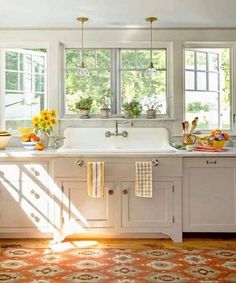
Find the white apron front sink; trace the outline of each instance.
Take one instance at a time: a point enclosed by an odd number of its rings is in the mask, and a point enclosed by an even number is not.
[[[106,137],[105,134],[107,131],[114,132],[114,128],[107,129],[105,128],[67,128],[64,132],[64,145],[58,149],[59,153],[124,153],[168,153],[177,152],[177,150],[169,144],[169,131],[165,128],[123,128],[119,129],[119,134],[123,131],[128,131],[128,137],[118,136],[114,136]]]

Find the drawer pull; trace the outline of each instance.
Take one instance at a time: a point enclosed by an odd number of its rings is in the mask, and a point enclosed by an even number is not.
[[[34,190],[31,190],[31,194],[35,196],[36,199],[39,199],[40,197],[39,193],[38,195]]]
[[[85,165],[85,161],[83,160],[79,160],[75,163],[79,166],[82,167]]]
[[[156,159],[152,160],[153,167],[154,166],[158,166],[159,164],[159,163],[158,159]]]
[[[30,168],[32,172],[33,172],[36,177],[37,177],[41,174],[33,167]]]
[[[107,192],[111,195],[115,194],[113,193],[115,192],[111,189]]]
[[[128,194],[128,190],[126,189],[125,189],[122,191],[124,195],[127,195]]]
[[[217,163],[216,159],[215,161],[211,161],[207,160],[206,163],[207,164],[217,164]]]

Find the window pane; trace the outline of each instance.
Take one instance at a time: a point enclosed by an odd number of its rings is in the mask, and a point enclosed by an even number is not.
[[[197,90],[189,91],[187,88],[190,78],[189,72],[185,71],[186,88],[185,89],[185,119],[191,121],[197,116],[199,117],[198,130],[207,130],[216,128],[220,128],[228,130],[231,128],[230,119],[231,98],[230,93],[230,48],[202,48],[200,53],[199,48],[191,50],[194,52],[204,54],[205,54],[208,59],[208,69],[200,72],[193,70],[192,73],[197,75]],[[197,70],[203,69],[204,61],[199,59],[199,67],[197,64]],[[220,62],[221,63],[220,70],[218,67]],[[206,86],[208,86],[208,91],[206,91]]]
[[[32,55],[28,54],[20,54],[20,70],[26,72],[32,72]]]
[[[80,55],[80,50],[78,49],[66,49],[66,68],[68,69],[75,68],[79,67],[81,63],[80,61],[81,59],[80,57],[81,53]]]
[[[136,67],[136,51],[134,50],[122,50],[121,53],[121,65],[122,69],[135,69]]]
[[[38,113],[46,106],[44,106],[45,90],[46,90],[45,83],[45,75],[35,75],[34,71],[32,68],[33,64],[33,60],[41,65],[40,68],[45,71],[46,69],[46,59],[47,59],[45,51],[32,50],[28,49],[19,49],[16,51],[14,51],[20,59],[15,67],[15,69],[18,71],[12,72],[5,71],[6,78],[5,99],[4,98],[5,106],[5,114],[6,128],[10,128],[14,129],[20,126],[32,126],[32,117]],[[5,58],[9,58],[9,54],[14,53],[9,50],[4,50]],[[32,85],[33,80],[36,85],[36,91]],[[39,61],[34,58],[41,58]],[[38,91],[42,92],[39,94],[36,92]]]
[[[154,48],[153,53],[153,62],[156,69],[165,69],[167,68],[166,61],[166,52],[165,48],[164,50],[155,50]]]
[[[137,64],[137,68],[140,69],[144,69],[148,68],[148,67],[150,64],[150,51],[148,50],[137,50],[136,52]],[[155,67],[157,67],[156,65]]]
[[[8,90],[10,90],[14,91],[18,90],[18,73],[16,72],[10,72],[6,71],[6,84],[5,88]]]
[[[217,91],[218,89],[218,84],[219,82],[218,77],[218,73],[210,73],[208,74],[209,78],[209,90],[212,91]]]
[[[209,53],[208,56],[209,71],[217,71],[218,69],[218,55],[213,53]]]
[[[17,71],[18,65],[18,53],[16,52],[12,52],[10,51],[6,53],[5,59],[6,69],[9,70],[13,70]]]
[[[192,71],[195,67],[194,66],[194,52],[192,51],[186,51],[185,54],[185,68],[187,69],[191,69]]]
[[[197,57],[197,70],[201,70],[205,71],[206,69],[206,53],[204,52],[198,52],[196,53]]]
[[[45,61],[44,57],[40,56],[33,56],[33,71],[36,73],[44,73],[45,71]]]
[[[195,89],[195,73],[192,71],[185,71],[185,88],[189,90],[191,90]]]
[[[206,72],[197,72],[197,90],[206,90]]]
[[[80,77],[76,71],[76,66],[72,62],[78,62],[78,55],[80,51],[75,49],[66,49],[66,65],[71,67],[66,70],[65,93],[65,114],[75,114],[79,111],[75,107],[75,103],[82,97],[86,97],[91,96],[94,101],[90,112],[93,114],[96,114],[100,112],[102,98],[104,98],[104,94],[107,94],[111,89],[111,54],[110,50],[105,49],[95,50],[85,50],[84,54],[87,54],[84,58],[84,62],[89,71],[90,76],[86,77]]]

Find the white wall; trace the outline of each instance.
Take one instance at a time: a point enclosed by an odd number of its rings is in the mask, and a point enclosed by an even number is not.
[[[182,131],[181,123],[183,118],[183,59],[183,46],[185,42],[223,42],[232,43],[234,47],[236,43],[236,29],[155,29],[153,32],[153,39],[154,45],[160,42],[173,42],[173,71],[174,119],[165,121],[156,121],[145,120],[135,121],[134,126],[167,126],[173,135],[181,135]],[[48,94],[49,92],[48,101],[49,107],[54,107],[58,109],[60,104],[60,97],[62,94],[61,82],[62,74],[62,64],[61,66],[63,45],[80,47],[80,30],[73,29],[53,30],[33,30],[0,30],[0,47],[29,47],[36,44],[40,47],[48,47],[48,65],[49,77]],[[137,46],[149,46],[149,29],[87,29],[85,32],[85,47],[122,47],[134,45]],[[62,133],[63,128],[67,126],[76,126],[80,127],[89,126],[107,127],[113,125],[113,121],[92,120],[92,119],[87,121],[83,120],[60,120],[59,133]],[[234,61],[233,67],[235,71],[236,61],[236,47],[233,48]],[[236,78],[233,83],[233,90],[236,90]]]

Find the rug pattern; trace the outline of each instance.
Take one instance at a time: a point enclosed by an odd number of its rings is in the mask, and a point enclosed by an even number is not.
[[[0,253],[0,282],[9,283],[13,283],[17,282],[24,283],[62,283],[66,282],[75,283],[137,283],[142,282],[167,283],[191,283],[204,282],[209,283],[226,282],[236,282],[236,250],[210,249],[161,249],[157,248],[137,249],[95,248],[75,248],[61,252],[55,252],[48,248],[43,249],[39,248],[35,249],[14,246],[12,247],[4,247]]]

